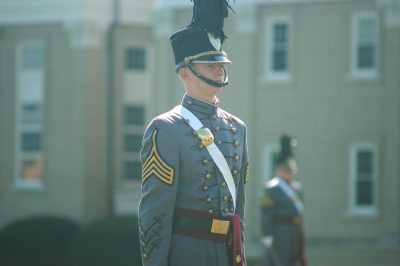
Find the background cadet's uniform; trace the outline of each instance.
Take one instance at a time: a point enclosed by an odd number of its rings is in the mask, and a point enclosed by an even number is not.
[[[261,202],[261,216],[262,234],[265,236],[269,235],[274,237],[272,248],[266,254],[266,261],[264,265],[274,265],[274,256],[277,256],[281,266],[295,266],[301,260],[302,248],[302,216],[297,210],[293,200],[289,198],[287,194],[278,186],[277,177],[267,182]],[[302,192],[300,183],[294,180],[288,183],[301,201],[302,198]],[[286,182],[282,178],[279,182]]]
[[[145,132],[141,157],[143,165],[142,196],[139,208],[139,218],[140,240],[144,265],[169,265],[178,266],[197,265],[207,266],[216,265],[220,266],[229,265],[230,255],[227,244],[217,242],[199,237],[193,237],[176,232],[176,222],[174,225],[174,216],[177,209],[185,209],[204,212],[208,214],[229,217],[233,215],[234,209],[232,198],[222,175],[213,161],[209,153],[202,144],[196,133],[182,117],[170,111],[153,119]],[[244,192],[244,185],[248,179],[248,163],[245,124],[237,118],[215,106],[195,99],[185,95],[181,104],[192,112],[204,125],[212,131],[217,146],[221,151],[230,167],[237,191],[237,203],[236,212],[243,220],[245,199]]]

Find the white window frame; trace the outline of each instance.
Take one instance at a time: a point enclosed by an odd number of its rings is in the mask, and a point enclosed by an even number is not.
[[[348,203],[348,215],[353,216],[359,215],[366,216],[378,216],[378,182],[379,178],[378,175],[379,171],[378,166],[378,146],[373,143],[357,143],[355,144],[351,144],[349,148],[349,153],[348,160],[349,158],[348,171],[349,180]],[[369,206],[357,206],[356,201],[356,193],[357,171],[357,153],[364,150],[369,151],[373,153],[373,171],[372,175],[373,189],[373,204]]]
[[[16,107],[15,126],[16,131],[15,138],[15,150],[14,173],[14,186],[18,189],[25,189],[42,190],[44,187],[43,179],[44,171],[44,167],[41,175],[38,180],[24,180],[21,175],[21,161],[28,159],[35,159],[44,161],[43,154],[43,139],[44,132],[43,128],[44,120],[44,111],[41,124],[31,125],[25,125],[21,124],[23,100],[20,94],[21,92],[22,81],[26,75],[40,79],[42,83],[40,101],[39,103],[43,109],[44,105],[45,81],[45,63],[44,61],[42,69],[24,70],[22,64],[22,54],[25,47],[41,47],[45,54],[45,46],[43,42],[39,40],[32,40],[18,43],[16,49],[16,92],[16,102],[15,109]],[[37,152],[32,152],[22,151],[22,146],[21,137],[23,133],[38,133],[42,135],[42,150]]]
[[[265,145],[262,154],[262,185],[265,185],[267,181],[274,177],[275,175],[270,176],[270,173],[274,173],[274,168],[275,168],[273,159],[273,155],[279,153],[279,144],[277,143],[270,143]]]
[[[122,131],[124,144],[122,148],[123,150],[122,160],[123,164],[122,174],[121,179],[123,184],[132,184],[141,183],[141,177],[137,180],[127,180],[125,177],[125,163],[128,162],[141,162],[140,157],[140,151],[136,152],[132,152],[128,151],[125,150],[126,147],[125,138],[127,135],[139,135],[143,136],[146,127],[146,123],[144,122],[143,125],[129,125],[125,124],[125,120],[124,119],[123,129]],[[123,109],[124,108],[129,105],[134,106],[139,106],[144,108],[144,121],[147,121],[146,120],[147,109],[145,104],[130,103],[126,103],[123,105]],[[125,116],[125,108],[123,112]]]
[[[278,16],[267,19],[266,25],[265,44],[264,73],[263,80],[269,82],[287,82],[291,81],[292,77],[292,57],[293,51],[292,47],[293,31],[292,27],[293,27],[292,19],[288,16]],[[287,59],[287,71],[277,72],[272,69],[273,59],[273,42],[274,28],[276,24],[281,24],[282,22],[288,26],[288,37],[287,50],[288,54]]]
[[[351,42],[351,63],[350,61],[351,69],[351,74],[352,78],[357,79],[374,79],[378,78],[379,60],[379,19],[378,14],[372,11],[367,11],[363,12],[357,12],[352,15],[351,28],[350,32],[351,36],[350,38]],[[374,68],[368,69],[359,69],[357,65],[358,59],[359,30],[359,21],[366,18],[375,21],[376,25],[376,29],[374,41],[376,52],[375,50],[375,55],[374,60],[375,64]]]

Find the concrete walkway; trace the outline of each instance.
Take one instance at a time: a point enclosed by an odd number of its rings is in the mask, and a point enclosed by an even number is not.
[[[400,250],[392,249],[364,249],[354,248],[350,249],[336,248],[331,248],[329,249],[325,247],[322,248],[314,247],[308,249],[309,266],[400,266]]]
[[[400,247],[373,247],[375,248],[367,247],[354,246],[332,245],[317,245],[308,245],[307,250],[307,254],[309,262],[309,266],[400,266]],[[247,249],[246,251],[248,259],[248,266],[263,266],[255,259],[259,256],[260,246],[257,246],[257,255]]]

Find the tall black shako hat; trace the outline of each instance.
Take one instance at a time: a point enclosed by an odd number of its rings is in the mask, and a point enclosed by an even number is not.
[[[277,166],[283,166],[287,165],[289,159],[294,159],[294,155],[293,148],[297,147],[298,143],[296,139],[286,134],[283,134],[280,139],[280,152],[275,162],[276,167]]]
[[[175,59],[176,71],[183,67],[187,67],[199,78],[210,85],[218,87],[222,87],[228,84],[227,76],[225,73],[225,81],[222,83],[211,80],[195,72],[189,65],[193,63],[231,63],[226,54],[221,48],[222,43],[225,41],[226,37],[223,30],[224,20],[228,15],[228,9],[232,9],[229,4],[229,0],[191,0],[194,4],[192,21],[187,27],[176,32],[171,35],[170,39]]]

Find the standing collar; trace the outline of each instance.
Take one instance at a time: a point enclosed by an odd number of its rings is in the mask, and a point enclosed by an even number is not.
[[[210,104],[206,102],[199,100],[185,94],[182,101],[182,106],[183,106],[191,111],[199,112],[199,113],[207,115],[215,115],[218,107],[217,105],[219,101],[216,102],[216,104]]]

